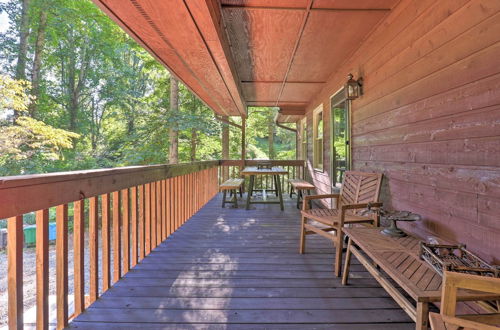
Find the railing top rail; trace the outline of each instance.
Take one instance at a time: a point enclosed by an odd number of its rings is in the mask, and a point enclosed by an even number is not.
[[[170,177],[189,173],[198,169],[211,167],[219,165],[219,160],[212,161],[202,161],[186,163],[172,164],[164,164],[137,166],[133,166],[109,168],[71,171],[24,175],[0,177],[0,189],[10,188],[27,185],[40,184],[44,184],[62,181],[68,181],[83,178],[92,178],[120,174],[130,174],[140,172],[164,170]]]
[[[172,177],[183,175],[218,166],[220,161],[216,160],[189,163],[123,167],[119,168],[64,172],[46,174],[0,177],[0,219],[11,217],[99,195]]]

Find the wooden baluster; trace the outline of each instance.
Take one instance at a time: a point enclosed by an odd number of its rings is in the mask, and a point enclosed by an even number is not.
[[[90,198],[89,203],[89,242],[90,264],[89,262],[90,270],[90,284],[89,299],[89,303],[93,303],[97,298],[99,293],[98,290],[98,284],[99,268],[98,264],[99,256],[99,250],[98,233],[99,229],[98,218],[98,197],[96,196]]]
[[[169,178],[167,181],[167,205],[168,211],[167,215],[168,217],[167,224],[168,230],[167,228],[168,236],[172,235],[174,225],[173,224],[173,218],[174,220],[173,211],[174,206],[173,203],[174,190],[173,187],[173,178]]]
[[[37,292],[36,304],[37,318],[37,329],[48,329],[48,305],[49,283],[49,256],[48,252],[49,244],[49,209],[45,209],[36,212],[36,280],[37,284],[36,288]]]
[[[121,192],[116,190],[113,194],[113,267],[113,282],[116,283],[120,279],[121,275],[121,234],[120,230],[121,224]]]
[[[163,214],[162,221],[163,219],[162,226],[162,241],[164,241],[167,237],[167,190],[166,192],[167,186],[167,180],[165,179],[163,180],[162,181],[162,206]]]
[[[7,246],[8,262],[8,323],[10,329],[23,329],[23,239],[23,217],[21,214],[20,216],[12,217],[7,220],[8,236]]]
[[[183,183],[183,178],[184,177],[180,176],[178,178],[178,187],[177,191],[178,195],[178,205],[179,217],[178,228],[180,228],[182,226],[184,218],[183,199],[184,198],[183,193],[183,188],[184,190]]]
[[[155,246],[157,246],[161,243],[162,227],[163,216],[162,201],[162,181],[158,181],[156,184],[156,197],[157,211],[156,232],[156,242]]]
[[[137,219],[138,213],[138,204],[137,191],[137,187],[132,187],[131,190],[131,244],[132,248],[131,259],[131,267],[133,267],[137,264],[138,260],[138,237],[137,233],[138,229]]]
[[[177,214],[176,205],[177,194],[176,187],[176,177],[172,177],[174,178],[171,178],[171,205],[171,233],[174,233],[176,229],[176,223],[177,219],[176,218]]]
[[[193,173],[190,173],[189,176],[189,213],[189,217],[192,217],[194,213],[193,210],[194,210],[193,203],[194,200],[193,195]]]
[[[139,186],[139,221],[138,225],[139,243],[139,261],[143,260],[145,256],[145,228],[146,216],[145,187],[146,186],[143,185]]]
[[[196,189],[197,207],[197,211],[201,208],[200,195],[200,176],[200,172],[197,172],[196,175]]]
[[[157,211],[156,190],[156,182],[152,182],[151,185],[151,193],[150,197],[151,211],[151,215],[150,240],[151,250],[153,250],[156,246],[156,230],[157,216],[156,209]]]
[[[102,291],[104,292],[109,289],[110,285],[110,194],[105,194],[101,196],[101,203],[102,221],[101,225],[102,247]]]
[[[85,305],[84,282],[84,210],[84,199],[74,202],[73,240],[73,250],[74,254],[73,258],[74,272],[74,295],[75,317],[84,311]]]
[[[67,204],[57,206],[56,211],[56,273],[57,317],[57,329],[62,329],[66,327],[68,323],[68,209]]]
[[[202,200],[201,197],[201,193],[203,184],[202,179],[202,171],[199,171],[197,174],[197,185],[196,183],[197,194],[196,192],[197,198],[198,210],[201,209]]]
[[[175,188],[176,194],[176,230],[180,227],[182,214],[181,211],[181,191],[180,187],[181,187],[180,181],[180,177],[176,177],[176,190]]]
[[[145,242],[145,255],[149,254],[151,250],[151,184],[149,183],[145,185],[145,228],[144,232]]]
[[[122,230],[123,238],[122,236],[123,246],[123,274],[125,274],[129,271],[130,267],[130,208],[129,189],[123,189],[121,193],[122,195],[123,221],[122,226]]]
[[[181,188],[182,196],[181,202],[182,218],[182,222],[180,223],[184,224],[186,220],[187,216],[187,212],[186,193],[187,192],[186,175],[182,175],[184,176],[181,176]]]

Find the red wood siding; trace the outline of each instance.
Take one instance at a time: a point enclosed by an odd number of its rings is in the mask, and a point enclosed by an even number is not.
[[[402,0],[382,24],[369,35],[343,67],[329,78],[327,85],[314,99],[307,111],[310,131],[312,128],[312,110],[323,102],[325,111],[325,156],[329,151],[329,117],[330,97],[345,82],[347,73],[352,72],[356,77],[363,76],[365,95],[352,103],[352,121],[353,165],[355,169],[384,172],[385,177],[382,194],[385,204],[391,207],[415,211],[424,217],[423,221],[407,228],[421,234],[429,231],[444,238],[464,243],[488,260],[500,263],[500,5],[499,0]],[[321,193],[328,192],[330,161],[325,157],[325,173],[310,172]],[[312,161],[312,143],[308,155]]]

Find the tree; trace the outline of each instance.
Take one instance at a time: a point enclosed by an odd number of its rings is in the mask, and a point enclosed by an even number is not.
[[[178,163],[178,130],[176,122],[172,121],[170,125],[169,134],[169,145],[170,143],[169,152],[169,163],[174,164]],[[179,111],[179,93],[178,80],[173,76],[171,76],[170,81],[170,109],[171,115],[175,116]]]
[[[34,101],[30,104],[29,108],[29,112],[32,118],[36,116],[38,102],[37,100],[40,95],[41,64],[42,60],[42,54],[44,49],[45,41],[45,36],[47,24],[48,8],[50,4],[50,0],[43,0],[39,10],[39,18],[37,31],[36,35],[34,55],[32,71],[32,75],[31,84],[32,86],[31,95],[34,96]]]
[[[38,158],[44,160],[54,160],[60,158],[62,149],[72,148],[72,139],[80,137],[78,134],[55,128],[42,122],[26,116],[22,116],[18,115],[16,122],[0,121],[0,174],[5,175],[10,174],[10,171],[15,170],[22,172],[26,169],[19,168],[19,161],[29,160],[31,158]],[[0,118],[7,118],[9,113],[17,112],[19,114],[26,113],[32,99],[26,92],[31,86],[28,82],[20,80],[15,80],[0,74]]]

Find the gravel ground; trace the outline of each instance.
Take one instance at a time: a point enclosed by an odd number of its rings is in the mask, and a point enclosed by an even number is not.
[[[35,248],[25,248],[23,255],[23,268],[24,310],[25,312],[36,305],[36,253]],[[7,317],[8,313],[7,302],[7,254],[5,249],[0,252],[0,327],[7,325]],[[49,250],[49,295],[56,295],[56,281],[55,270],[56,254],[55,245],[51,244]],[[68,246],[69,250],[68,257],[68,275],[69,279],[68,288],[69,294],[73,295],[73,247],[72,234],[68,234]],[[89,283],[88,279],[89,269],[89,262],[88,233],[85,233],[85,258],[85,281],[86,285],[85,290],[87,295],[89,291]],[[99,278],[102,278],[101,269],[101,265],[99,265]],[[113,263],[111,250],[111,268]],[[48,311],[52,314],[54,311]]]

